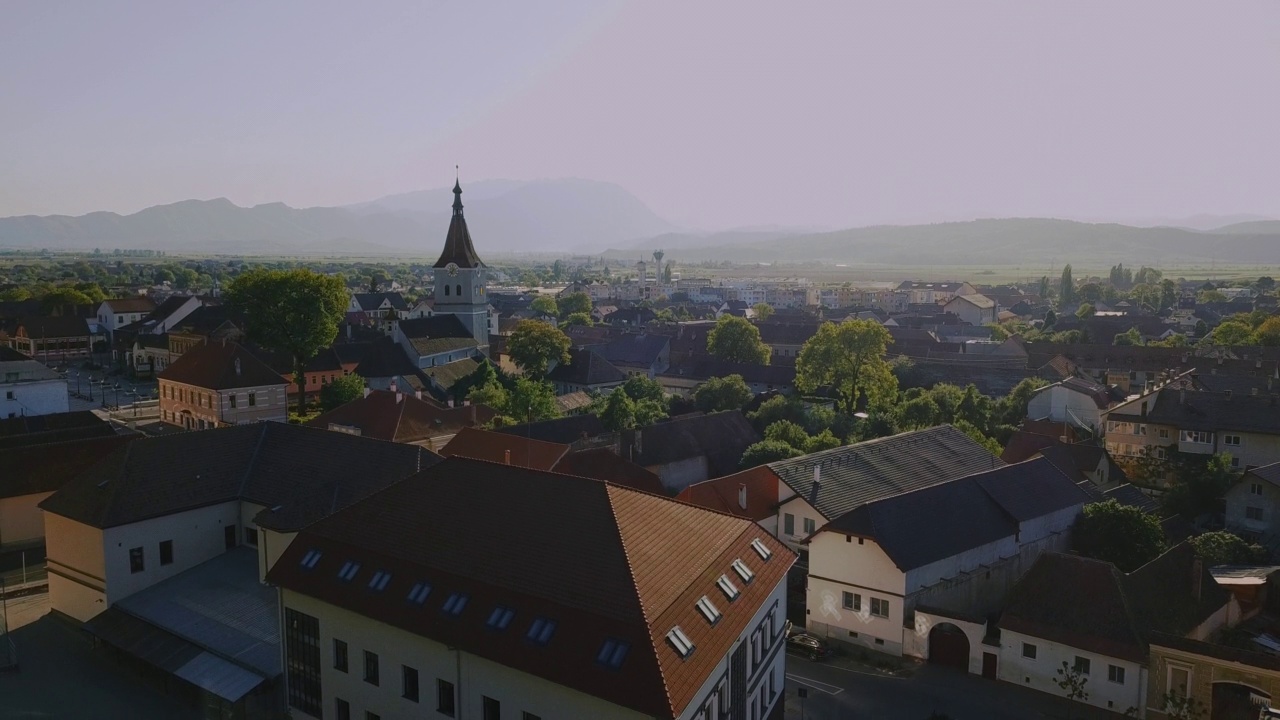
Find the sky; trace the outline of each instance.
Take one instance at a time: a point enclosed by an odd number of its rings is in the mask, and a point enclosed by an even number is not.
[[[120,3],[10,0],[0,4],[0,215],[134,212],[155,204],[222,197],[244,206],[281,201],[296,207],[345,204],[452,183],[455,164],[464,180],[580,177],[618,183],[670,221],[701,230],[764,225],[830,227],[1006,216],[1046,216],[1093,220],[1246,213],[1280,217],[1280,2],[1177,0],[904,0],[819,2],[559,0],[547,3],[404,0],[264,2],[153,0]]]

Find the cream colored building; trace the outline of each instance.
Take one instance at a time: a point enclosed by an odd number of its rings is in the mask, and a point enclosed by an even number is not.
[[[267,421],[286,422],[288,417],[288,381],[237,343],[222,341],[195,346],[157,374],[159,390],[161,421],[188,429],[202,429]]]

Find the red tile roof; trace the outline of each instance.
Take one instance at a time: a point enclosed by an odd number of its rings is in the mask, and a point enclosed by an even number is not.
[[[445,457],[457,456],[542,470],[551,470],[570,451],[568,445],[529,439],[520,436],[464,427],[439,453]]]
[[[148,313],[152,311],[156,308],[154,301],[149,298],[143,297],[133,297],[129,298],[110,299],[105,301],[108,306],[113,312],[120,313],[137,313],[141,312]]]
[[[157,375],[158,379],[214,390],[281,385],[288,385],[289,381],[245,348],[234,342],[219,341],[207,343],[190,349]]]
[[[402,443],[420,442],[432,438],[456,433],[465,427],[474,427],[492,419],[496,413],[486,406],[474,405],[447,409],[432,401],[420,399],[411,394],[374,390],[365,397],[359,398],[323,414],[305,424],[325,430],[334,425],[358,428],[362,436]]]
[[[563,457],[552,469],[555,472],[606,481],[645,492],[662,495],[667,494],[659,477],[646,469],[622,458],[608,448],[596,448],[571,453]]]
[[[678,495],[677,499],[702,507],[757,521],[774,516],[777,511],[781,482],[776,474],[767,466],[760,466],[731,475],[690,485]],[[739,494],[743,487],[746,491],[747,508],[740,507]]]

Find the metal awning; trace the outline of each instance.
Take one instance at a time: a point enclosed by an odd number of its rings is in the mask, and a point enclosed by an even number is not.
[[[264,678],[209,653],[202,652],[175,671],[174,675],[187,681],[230,702],[234,703],[263,683]]]

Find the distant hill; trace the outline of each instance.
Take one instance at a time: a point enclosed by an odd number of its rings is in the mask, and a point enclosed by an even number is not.
[[[1257,235],[1280,234],[1280,220],[1260,220],[1232,224],[1212,230],[1215,234]]]
[[[439,251],[448,227],[453,198],[450,187],[391,196],[348,207],[293,208],[277,202],[243,209],[224,198],[209,201],[193,200],[152,207],[130,215],[102,212],[79,216],[21,216],[0,219],[0,248],[93,249],[128,248],[216,254],[420,253],[427,256]],[[463,189],[469,227],[480,253],[587,251],[677,230],[618,185],[575,179],[526,182],[508,181],[479,182]]]

